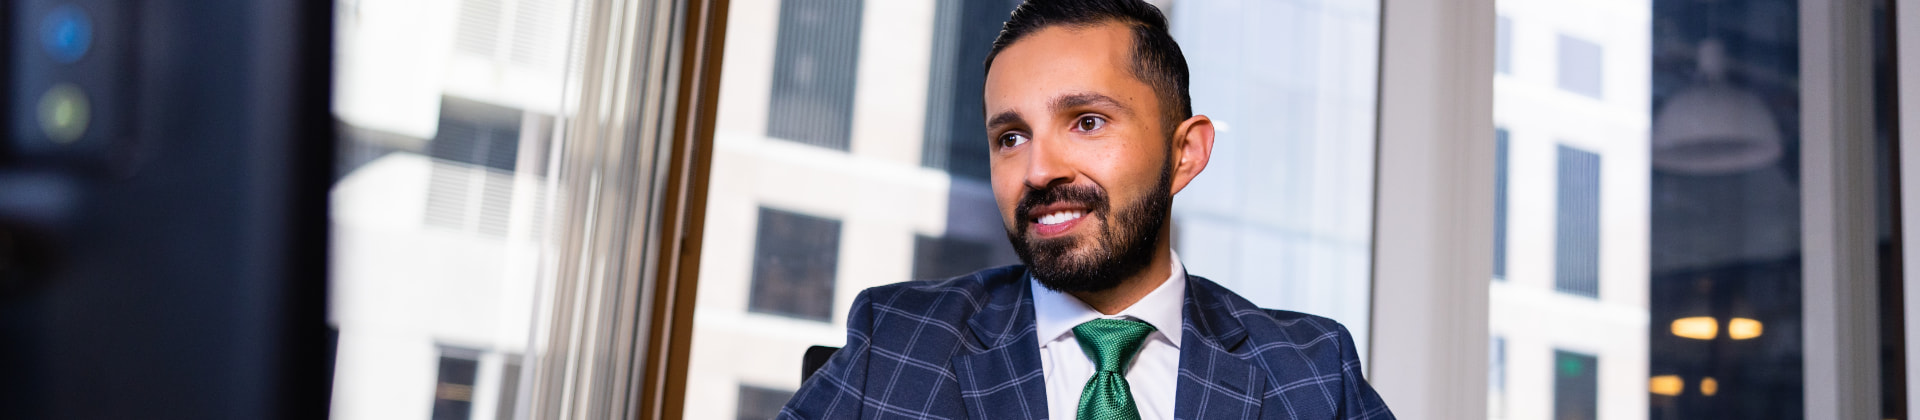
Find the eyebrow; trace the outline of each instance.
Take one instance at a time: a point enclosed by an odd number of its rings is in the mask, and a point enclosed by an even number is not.
[[[1054,98],[1049,105],[1052,111],[1057,113],[1069,109],[1097,105],[1119,109],[1122,114],[1132,115],[1132,109],[1121,102],[1103,94],[1087,92],[1062,95]],[[996,114],[988,120],[986,126],[990,128],[1022,122],[1023,118],[1016,112],[1012,110],[1007,110]]]
[[[1115,108],[1125,114],[1132,115],[1132,109],[1121,102],[1103,94],[1087,92],[1063,95],[1055,98],[1051,104],[1051,108],[1056,113],[1067,109],[1098,105]]]
[[[1016,112],[1012,110],[1007,110],[994,115],[988,122],[986,126],[990,129],[994,127],[1010,124],[1019,123],[1024,121],[1022,117]]]

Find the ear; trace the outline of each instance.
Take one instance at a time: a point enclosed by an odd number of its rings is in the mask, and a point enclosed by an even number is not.
[[[1214,146],[1215,130],[1210,118],[1204,115],[1196,115],[1181,123],[1173,137],[1171,147],[1171,156],[1173,165],[1172,194],[1177,194],[1205,169]]]

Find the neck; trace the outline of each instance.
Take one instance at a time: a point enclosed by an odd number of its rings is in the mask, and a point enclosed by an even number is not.
[[[1171,253],[1163,236],[1151,263],[1147,268],[1126,278],[1116,286],[1105,290],[1089,292],[1070,292],[1068,293],[1102,314],[1113,315],[1132,306],[1165,282],[1171,275]]]

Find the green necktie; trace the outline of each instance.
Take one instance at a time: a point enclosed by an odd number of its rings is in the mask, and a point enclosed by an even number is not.
[[[1082,349],[1095,364],[1097,369],[1083,389],[1077,411],[1077,420],[1139,420],[1140,416],[1125,377],[1126,364],[1139,350],[1144,338],[1156,329],[1147,323],[1129,320],[1097,319],[1075,326],[1072,330]]]

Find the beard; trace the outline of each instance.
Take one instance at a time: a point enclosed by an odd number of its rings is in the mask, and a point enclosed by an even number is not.
[[[1061,185],[1039,190],[1029,190],[1016,207],[1015,216],[1021,218],[1007,234],[1020,260],[1027,265],[1038,282],[1049,289],[1062,292],[1096,292],[1114,288],[1124,280],[1148,268],[1157,250],[1157,240],[1169,217],[1172,198],[1171,189],[1172,162],[1170,153],[1157,183],[1139,201],[1115,208],[1105,192],[1095,187],[1082,185]],[[1081,237],[1036,238],[1028,231],[1032,223],[1025,218],[1031,208],[1061,202],[1084,204],[1088,209],[1084,217],[1098,217],[1101,222],[1099,231],[1084,245]]]

